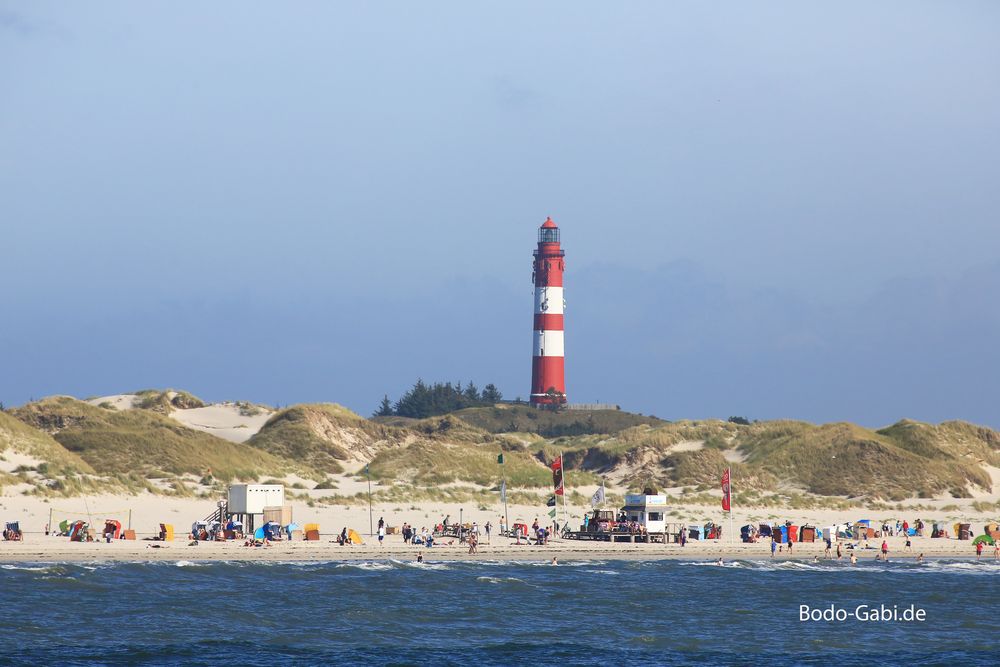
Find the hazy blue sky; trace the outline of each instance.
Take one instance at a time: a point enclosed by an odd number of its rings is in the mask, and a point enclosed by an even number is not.
[[[529,393],[532,324],[531,257],[537,227],[549,214],[561,225],[566,256],[567,387],[571,401],[604,401],[667,418],[746,416],[887,424],[903,416],[934,421],[958,417],[1000,427],[1000,2],[574,3],[98,3],[0,2],[0,397],[8,406],[50,394],[98,395],[155,386],[186,388],[209,400],[244,399],[270,403],[335,401],[369,414],[384,392],[395,398],[416,379],[494,381],[509,398]]]

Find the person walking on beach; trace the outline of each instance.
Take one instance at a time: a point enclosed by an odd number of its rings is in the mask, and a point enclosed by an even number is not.
[[[881,547],[882,560],[887,561],[888,548],[887,541],[883,540]]]
[[[776,539],[772,536],[771,547],[771,556],[772,560],[775,556],[775,555],[777,548],[777,543]]]
[[[842,560],[842,545],[838,542],[837,548],[836,551],[836,556],[838,560]]]
[[[996,561],[1000,561],[1000,541],[998,541],[994,543],[994,560]]]
[[[470,554],[478,554],[477,546],[478,544],[478,538],[476,533],[470,533],[468,540],[469,547],[468,552]]]
[[[491,522],[487,521],[484,527],[488,545],[490,542],[491,544]]]
[[[378,524],[378,528],[380,529],[384,528],[385,524],[384,517],[380,517]]]
[[[832,541],[830,537],[827,537],[825,541],[826,542],[825,551],[825,556],[827,559],[831,558],[832,550]]]
[[[977,561],[981,560],[981,557],[984,546],[984,542],[981,541],[976,544],[976,549]]]
[[[377,534],[379,546],[381,547],[386,533],[386,528],[383,522],[380,521],[380,524],[377,530]]]

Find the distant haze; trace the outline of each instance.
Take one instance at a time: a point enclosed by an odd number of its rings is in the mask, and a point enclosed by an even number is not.
[[[334,400],[369,415],[385,392],[395,399],[417,379],[493,382],[510,398],[529,394],[532,323],[531,258],[537,227],[549,214],[560,226],[567,256],[566,373],[570,401],[606,401],[667,419],[744,416],[887,424],[904,416],[929,421],[958,418],[1000,427],[1000,38],[1000,3],[988,2],[782,3],[374,3],[0,3],[0,399],[9,406],[49,394],[99,395],[152,387],[185,388],[207,400],[242,399],[274,404]]]

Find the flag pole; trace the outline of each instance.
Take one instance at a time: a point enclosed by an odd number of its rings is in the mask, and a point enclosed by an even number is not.
[[[368,499],[370,519],[370,528],[369,537],[373,536],[373,515],[372,502],[371,489],[370,464],[366,464],[366,473],[368,484]]]
[[[504,506],[504,514],[505,526],[508,531],[510,531],[507,501],[507,493],[505,471],[505,458],[502,451],[500,455],[502,475],[502,489],[501,493]]]
[[[730,540],[731,544],[735,544],[734,521],[733,514],[734,516],[734,507],[733,498],[734,494],[732,488],[732,472],[730,466],[729,470],[730,488],[730,509],[729,513],[730,525]]]
[[[568,514],[566,497],[567,495],[567,472],[565,466],[564,458],[562,452],[560,454],[560,460],[563,478],[563,515],[564,523],[568,521],[567,518]],[[557,528],[557,536],[560,532]]]

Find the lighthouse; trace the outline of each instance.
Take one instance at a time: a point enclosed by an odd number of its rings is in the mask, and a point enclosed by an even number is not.
[[[563,318],[564,306],[563,287],[564,253],[560,245],[560,230],[550,217],[539,228],[537,248],[534,252],[533,276],[534,290],[534,317],[532,378],[530,403],[537,406],[566,403],[564,372],[564,325]]]

